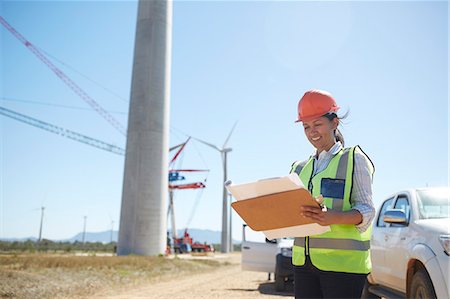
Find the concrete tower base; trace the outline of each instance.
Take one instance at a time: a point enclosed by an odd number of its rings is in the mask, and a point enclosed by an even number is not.
[[[143,255],[157,255],[165,252],[167,223],[166,217],[168,186],[168,142],[171,56],[172,6],[172,2],[156,0],[149,1],[141,0],[139,3],[134,55],[131,95],[127,140],[124,180],[117,254],[122,255],[134,254]]]

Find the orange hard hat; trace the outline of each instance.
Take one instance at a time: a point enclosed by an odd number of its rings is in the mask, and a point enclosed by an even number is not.
[[[325,91],[317,90],[308,90],[303,96],[300,100],[298,104],[298,118],[296,122],[307,121],[320,117],[330,112],[337,112],[339,108],[331,94]]]

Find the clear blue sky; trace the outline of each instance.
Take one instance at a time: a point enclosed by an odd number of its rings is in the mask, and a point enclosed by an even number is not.
[[[351,111],[342,129],[347,145],[359,144],[375,163],[374,201],[377,206],[390,194],[403,188],[448,185],[448,3],[444,2],[178,2],[174,2],[170,145],[178,144],[186,138],[183,132],[221,146],[234,123],[239,122],[229,143],[233,150],[229,156],[229,178],[236,182],[246,182],[262,178],[286,175],[293,161],[306,158],[314,151],[304,136],[301,125],[295,123],[297,102],[306,90],[313,88],[328,90],[334,95],[343,112]],[[110,229],[112,220],[117,231],[119,221],[124,163],[124,157],[94,148],[5,117],[0,115],[1,148],[0,215],[0,238],[38,236],[40,207],[45,206],[43,237],[51,239],[68,238],[83,230],[83,216],[87,216],[87,231],[102,231]],[[1,1],[0,14],[34,45],[54,57],[50,59],[102,106],[126,126],[131,79],[137,2]],[[76,95],[47,67],[0,25],[1,43],[1,106],[124,148],[126,139]],[[197,199],[198,204],[189,227],[221,230],[222,174],[220,154],[194,141],[186,147],[180,167],[210,169],[205,191],[179,191],[175,198],[177,227],[185,227]],[[233,238],[240,239],[242,222],[235,213],[233,220]],[[204,174],[188,175],[188,181],[203,180]]]

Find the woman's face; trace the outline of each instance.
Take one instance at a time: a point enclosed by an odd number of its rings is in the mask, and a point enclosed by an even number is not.
[[[331,120],[323,116],[310,121],[304,121],[303,124],[305,134],[311,144],[317,149],[317,153],[320,154],[324,150],[328,151],[335,143],[335,139],[334,132],[339,124],[338,117]]]

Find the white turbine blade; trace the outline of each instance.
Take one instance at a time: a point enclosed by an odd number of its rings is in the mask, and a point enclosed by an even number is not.
[[[225,148],[227,143],[228,143],[229,140],[238,122],[236,121],[233,126],[229,134],[224,143],[222,148]]]
[[[205,141],[199,139],[195,137],[191,137],[195,140],[202,143],[215,149],[219,151],[221,151],[221,149],[214,145]]]

